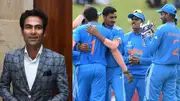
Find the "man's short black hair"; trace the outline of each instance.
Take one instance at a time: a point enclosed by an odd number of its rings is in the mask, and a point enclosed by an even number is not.
[[[110,6],[108,6],[104,8],[102,13],[105,17],[106,16],[111,13],[117,12],[116,9]]]
[[[96,13],[98,13],[96,8],[92,7],[91,7],[87,9],[86,9],[83,14],[84,14],[84,17],[89,21],[97,21],[98,17],[98,14]]]
[[[45,31],[48,22],[48,18],[47,15],[40,9],[36,8],[32,10],[27,10],[23,13],[21,14],[20,21],[20,26],[22,31],[24,29],[24,25],[26,18],[28,18],[30,16],[36,16],[40,18],[41,20],[42,18],[43,28]]]

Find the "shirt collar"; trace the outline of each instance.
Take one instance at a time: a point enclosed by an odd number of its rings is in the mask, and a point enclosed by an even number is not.
[[[166,22],[166,24],[170,24],[175,25],[175,22]]]
[[[133,34],[137,36],[140,36],[141,35],[140,31],[139,33],[137,33],[133,31],[132,32]]]
[[[36,56],[36,57],[42,54],[43,46],[42,44],[39,50],[37,55]],[[28,54],[26,46],[25,47],[25,51],[24,49],[25,55],[26,53],[29,57],[29,54]]]
[[[87,23],[90,25],[96,25],[100,24],[96,21],[92,21]]]
[[[105,26],[105,25],[104,21],[102,24],[105,28],[109,29],[113,29],[114,26]]]

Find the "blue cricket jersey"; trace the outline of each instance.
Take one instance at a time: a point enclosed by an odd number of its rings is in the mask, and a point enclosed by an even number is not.
[[[112,37],[113,39],[117,39],[121,42],[120,43],[118,47],[118,49],[121,53],[123,56],[123,47],[122,40],[124,36],[124,32],[120,27],[113,25],[115,26],[103,26],[108,29],[112,32]],[[107,67],[119,67],[119,66],[113,56],[109,48],[108,51],[106,53]]]
[[[124,53],[125,51],[124,58],[125,56],[127,60],[126,61],[127,67],[130,72],[135,75],[143,75],[143,77],[146,73],[146,72],[152,61],[151,60],[152,58],[150,52],[146,47],[144,44],[146,42],[143,40],[142,39],[141,33],[136,34],[135,32],[130,32],[128,33],[124,36]],[[129,64],[128,57],[130,55],[138,56],[140,60],[140,63],[138,64],[133,65]]]
[[[89,23],[78,27],[74,30],[73,31],[73,38],[76,42],[77,43],[86,43],[90,46],[91,50],[90,52],[81,52],[80,55],[78,65],[89,64],[91,64],[96,63],[101,64],[106,66],[107,65],[105,55],[105,51],[106,53],[107,48],[98,38],[89,34],[88,33],[86,30],[87,26],[90,25],[96,26],[96,27],[101,34],[106,38],[108,39],[112,39],[112,35],[110,30],[107,29],[101,25],[96,22],[89,22]]]
[[[169,65],[180,64],[179,58],[180,59],[179,55],[180,51],[179,52],[180,46],[180,32],[175,23],[172,23],[168,22],[158,27],[155,33],[153,38],[147,38],[146,41],[151,40],[151,42],[146,42],[148,46],[149,49],[153,55],[153,63],[161,65]]]

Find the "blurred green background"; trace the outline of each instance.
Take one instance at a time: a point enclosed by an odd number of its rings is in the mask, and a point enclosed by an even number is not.
[[[110,4],[108,4],[108,5],[113,7],[116,8],[117,12],[117,20],[116,25],[117,25],[123,29],[126,34],[127,32],[131,31],[131,26],[130,21],[132,20],[128,20],[127,15],[128,17],[128,14],[133,12],[136,9],[140,9],[144,14],[146,18],[146,22],[145,22],[146,24],[148,20],[149,20],[155,24],[155,28],[160,25],[162,24],[160,18],[160,14],[157,13],[156,10],[161,8],[149,8],[149,7],[146,2],[146,0],[111,0]],[[73,17],[73,21],[82,11],[83,13],[83,5],[81,5],[73,4],[73,11],[72,9]],[[96,8],[99,12],[102,12],[103,8],[107,5],[103,5],[93,4],[92,6]],[[168,0],[168,3],[173,3],[173,0]],[[100,23],[102,22],[102,18],[101,16],[99,21]],[[178,9],[178,16],[180,15],[180,11]],[[179,22],[178,24],[178,28],[180,26]]]

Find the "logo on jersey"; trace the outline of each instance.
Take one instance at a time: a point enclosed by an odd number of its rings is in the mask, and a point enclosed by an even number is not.
[[[129,55],[133,55],[137,54],[138,55],[142,55],[143,54],[142,50],[139,50],[135,48],[134,47],[131,41],[128,41],[128,44],[126,46],[128,50],[128,53]]]
[[[131,55],[136,55],[134,54],[138,55],[142,55],[143,54],[142,50],[139,50],[135,48],[134,48],[130,50],[128,50],[128,54]]]
[[[128,50],[131,49],[133,49],[133,46],[131,41],[128,41],[127,45],[126,46]]]

